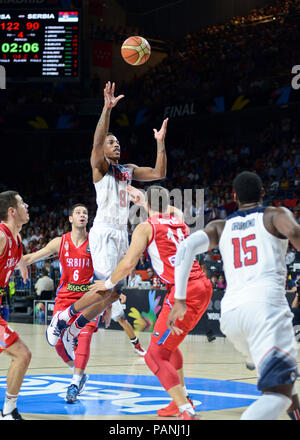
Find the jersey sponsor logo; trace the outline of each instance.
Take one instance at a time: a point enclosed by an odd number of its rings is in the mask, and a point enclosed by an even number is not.
[[[5,293],[5,289],[4,288],[0,288],[0,296],[4,295]]]
[[[21,413],[44,414],[57,414],[69,416],[84,415],[92,415],[96,416],[109,415],[129,416],[149,414],[156,414],[157,410],[169,404],[171,399],[154,375],[101,375],[91,374],[83,392],[78,396],[78,402],[73,405],[64,404],[67,388],[70,384],[72,375],[39,375],[25,376],[20,391],[18,401],[18,408]],[[247,407],[262,394],[257,390],[256,385],[233,381],[208,379],[204,378],[192,378],[186,377],[186,384],[187,390],[195,405],[197,412]],[[0,377],[0,400],[4,400],[6,388],[6,377]]]
[[[69,282],[67,286],[67,290],[74,292],[85,292],[89,290],[89,288],[90,284],[74,284]]]

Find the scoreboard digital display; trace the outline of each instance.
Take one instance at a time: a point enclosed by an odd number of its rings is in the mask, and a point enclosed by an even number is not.
[[[46,79],[51,80],[55,78],[64,79],[79,79],[79,73],[80,27],[80,11],[53,10],[32,12],[20,10],[16,10],[8,13],[0,13],[0,63],[5,69],[7,78],[14,80]]]

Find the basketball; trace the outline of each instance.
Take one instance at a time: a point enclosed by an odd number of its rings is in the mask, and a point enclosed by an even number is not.
[[[144,64],[150,57],[151,53],[151,47],[149,43],[145,38],[138,36],[131,36],[124,41],[121,48],[121,54],[123,58],[128,64],[136,66]]]

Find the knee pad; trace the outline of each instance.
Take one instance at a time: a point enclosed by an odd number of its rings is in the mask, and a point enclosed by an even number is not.
[[[159,369],[159,365],[156,361],[155,358],[152,353],[151,349],[151,345],[148,349],[144,358],[145,360],[145,362],[155,376]]]
[[[55,348],[57,353],[62,359],[65,363],[69,363],[70,361],[69,357],[67,356],[65,351],[64,346],[61,339],[60,338],[55,346]]]
[[[183,357],[181,351],[177,348],[172,354],[170,358],[170,361],[176,370],[179,370],[183,368]]]
[[[83,329],[80,333],[78,339],[78,344],[75,353],[75,357],[74,364],[75,368],[79,368],[80,369],[85,370],[86,367],[90,356],[90,344],[92,336],[94,329],[91,327],[86,326]]]
[[[154,344],[150,344],[144,359],[146,363],[149,368],[156,376],[159,380],[162,385],[165,389],[167,391],[177,385],[180,385],[180,380],[176,370],[170,361],[171,356],[172,352]]]

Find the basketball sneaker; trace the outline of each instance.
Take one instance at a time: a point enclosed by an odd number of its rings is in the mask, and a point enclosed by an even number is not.
[[[158,416],[165,417],[170,417],[179,415],[180,413],[179,409],[175,402],[172,400],[169,405],[165,407],[158,410],[157,411]],[[187,399],[194,409],[195,409],[195,405],[193,403],[192,399],[188,396],[187,395]]]
[[[194,415],[188,412],[189,411],[184,411],[184,412],[180,414],[177,418],[179,420],[200,420],[200,419],[195,413]]]
[[[46,337],[48,342],[51,346],[55,346],[61,336],[63,331],[68,325],[64,320],[59,319],[60,312],[57,312],[52,318],[52,319],[47,329],[46,333]]]
[[[72,404],[70,403],[74,403],[77,401],[77,397],[79,394],[79,389],[76,384],[71,384],[67,389],[66,398],[66,402]]]
[[[24,420],[20,414],[19,413],[16,407],[11,413],[7,414],[4,415],[2,409],[0,412],[0,420]]]
[[[75,358],[75,347],[77,343],[77,337],[73,337],[75,336],[70,332],[70,328],[68,327],[69,328],[65,329],[63,333],[61,338],[64,346],[65,351],[70,360],[73,361]]]
[[[134,349],[135,353],[136,353],[140,356],[144,357],[146,355],[146,351],[144,349],[141,345],[140,342],[136,342],[138,343],[134,344]]]

